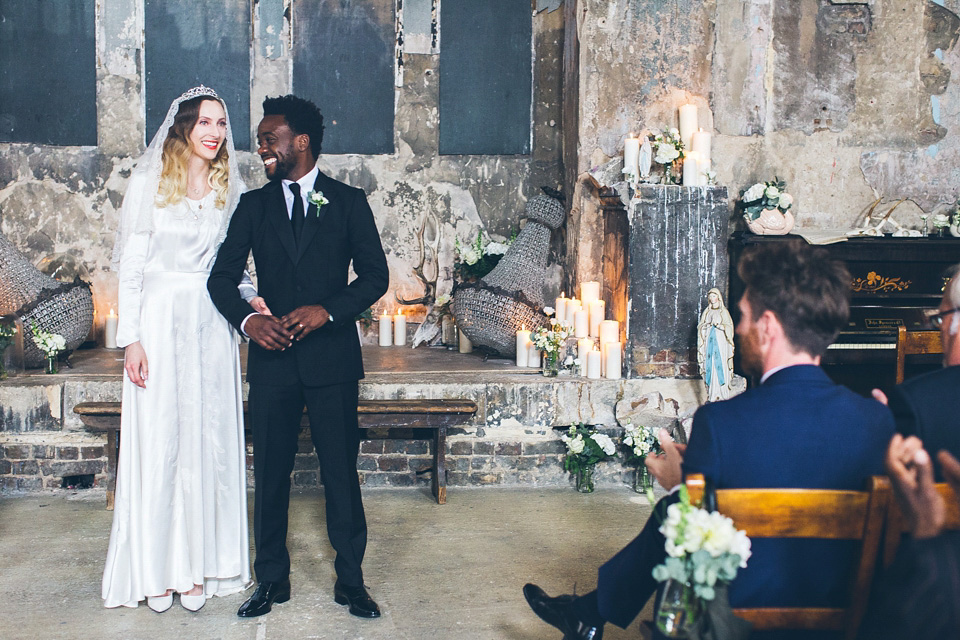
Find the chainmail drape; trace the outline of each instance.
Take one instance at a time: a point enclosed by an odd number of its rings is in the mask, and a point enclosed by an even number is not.
[[[22,321],[25,334],[23,338],[25,367],[43,367],[47,357],[35,344],[29,329],[34,323],[41,329],[62,335],[66,342],[68,353],[78,347],[88,337],[93,321],[93,300],[90,286],[78,278],[69,283],[59,282],[41,272],[0,232],[0,315],[14,314]]]
[[[454,293],[453,313],[459,327],[474,344],[503,356],[513,356],[516,351],[516,332],[522,328],[534,330],[544,325],[547,319],[542,310],[544,305],[543,292],[551,233],[562,225],[565,215],[563,205],[559,200],[539,194],[526,203],[525,215],[527,222],[497,266],[486,276],[477,282],[458,285]]]

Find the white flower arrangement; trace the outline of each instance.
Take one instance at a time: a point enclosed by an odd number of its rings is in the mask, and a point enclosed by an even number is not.
[[[680,137],[679,130],[675,128],[671,128],[665,133],[655,134],[652,141],[652,145],[655,152],[654,161],[660,164],[671,164],[676,160],[684,156],[683,143]]]
[[[454,249],[456,262],[455,269],[461,280],[468,281],[481,278],[488,274],[499,262],[508,249],[510,243],[504,243],[485,240],[482,232],[478,232],[475,240],[468,244],[461,243],[459,238],[455,239]]]
[[[629,462],[636,464],[643,464],[644,459],[648,454],[661,452],[658,438],[654,433],[652,428],[645,426],[634,426],[629,420],[624,427],[624,434],[621,441],[624,446],[628,449],[627,457]]]
[[[741,194],[740,206],[743,210],[745,218],[750,221],[756,220],[765,209],[778,209],[785,214],[792,207],[793,197],[785,191],[787,183],[776,178],[772,181],[754,184]]]
[[[665,548],[667,555],[665,562],[653,568],[653,577],[658,581],[674,580],[693,585],[695,596],[702,600],[713,600],[716,594],[715,589],[718,583],[728,583],[736,577],[738,568],[745,568],[751,555],[751,543],[745,532],[736,528],[731,519],[716,512],[711,512],[692,506],[685,485],[680,486],[680,501],[667,507],[667,516],[659,530],[666,539]]]
[[[560,348],[564,345],[566,341],[572,334],[568,326],[554,320],[550,327],[542,327],[533,334],[532,340],[539,351],[547,353],[559,353]]]
[[[36,324],[31,324],[31,331],[33,339],[38,348],[49,357],[55,357],[57,354],[66,349],[66,345],[65,340],[62,335],[46,331],[39,328]]]
[[[308,192],[308,201],[316,206],[317,209],[316,214],[319,218],[320,208],[329,203],[329,201],[324,195],[322,191],[312,190]]]
[[[567,454],[564,460],[563,467],[567,472],[577,473],[580,469],[596,465],[598,462],[613,456],[616,451],[616,446],[610,437],[597,431],[594,427],[581,425],[571,425],[567,433],[560,436],[567,448]]]

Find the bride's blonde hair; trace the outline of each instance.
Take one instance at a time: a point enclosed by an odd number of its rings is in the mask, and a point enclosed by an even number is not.
[[[163,145],[162,158],[162,171],[155,205],[161,208],[181,202],[186,195],[187,183],[187,165],[192,153],[189,140],[189,136],[198,120],[201,104],[206,100],[221,102],[219,98],[209,95],[204,95],[184,101],[180,104],[176,116]],[[221,208],[226,204],[229,179],[228,153],[225,139],[216,156],[210,163],[210,170],[207,181],[216,194],[215,206]]]

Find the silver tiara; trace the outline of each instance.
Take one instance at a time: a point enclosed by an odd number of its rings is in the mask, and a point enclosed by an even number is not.
[[[192,88],[185,92],[180,97],[180,102],[202,96],[210,96],[219,100],[218,94],[212,89],[202,85]]]

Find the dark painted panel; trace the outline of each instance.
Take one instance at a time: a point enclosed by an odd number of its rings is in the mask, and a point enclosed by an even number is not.
[[[500,154],[525,155],[530,153],[532,83],[532,14],[530,0],[503,0],[480,2],[473,0],[444,0],[441,6],[440,33],[439,150],[441,154]]]
[[[162,123],[171,102],[187,89],[202,84],[214,89],[227,105],[236,147],[240,149],[250,149],[250,75],[251,12],[249,0],[206,0],[202,3],[186,2],[173,3],[160,0],[145,0],[145,69],[147,138],[152,137]]]
[[[95,0],[75,0],[68,2],[49,0],[0,0],[0,142],[26,142],[57,145],[97,145],[95,54]]]
[[[323,154],[389,154],[394,152],[394,84],[395,6],[393,0],[298,0],[294,5],[293,88],[295,93],[316,103],[323,113],[325,126]]]

